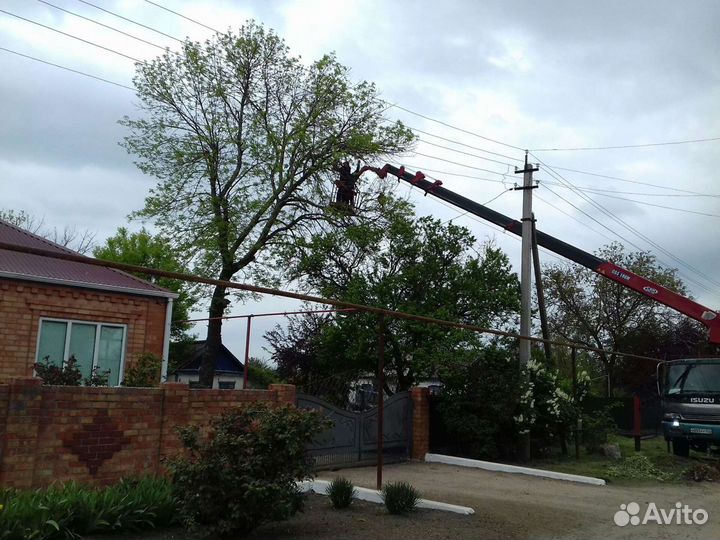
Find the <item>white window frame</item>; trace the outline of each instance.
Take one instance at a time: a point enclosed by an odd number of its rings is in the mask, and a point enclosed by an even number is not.
[[[121,348],[121,354],[119,367],[118,386],[120,386],[123,380],[125,363],[127,336],[127,325],[123,324],[71,319],[67,319],[47,317],[40,317],[38,325],[38,331],[36,345],[36,363],[42,360],[37,358],[39,353],[42,325],[44,321],[66,323],[65,348],[63,354],[62,367],[66,364],[69,353],[71,329],[73,324],[95,325],[96,329],[93,355],[92,370],[97,367],[101,329],[103,326],[117,328],[122,328],[123,334]]]

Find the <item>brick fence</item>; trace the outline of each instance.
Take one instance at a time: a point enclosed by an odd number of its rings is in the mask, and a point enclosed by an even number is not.
[[[40,379],[28,377],[15,379],[9,384],[0,384],[0,485],[21,488],[41,487],[56,481],[74,480],[82,483],[103,485],[114,482],[125,476],[147,473],[162,473],[162,460],[176,453],[182,447],[176,432],[178,426],[205,424],[228,409],[252,402],[296,404],[295,386],[289,385],[272,385],[266,390],[225,390],[191,389],[185,383],[167,383],[158,388],[106,388],[43,386]],[[428,448],[427,389],[414,389],[412,393],[413,405],[413,425],[412,458],[421,460]]]

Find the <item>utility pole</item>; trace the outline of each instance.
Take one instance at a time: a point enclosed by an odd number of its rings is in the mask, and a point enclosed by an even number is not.
[[[537,186],[533,184],[533,172],[538,171],[539,167],[528,164],[528,152],[526,151],[524,168],[520,169],[516,168],[515,174],[523,173],[523,185],[514,188],[523,191],[522,234],[521,257],[521,321],[520,336],[530,337],[531,331],[531,283],[532,263],[531,259],[532,245],[532,192]],[[530,341],[526,339],[520,339],[520,366],[526,366],[530,358]]]

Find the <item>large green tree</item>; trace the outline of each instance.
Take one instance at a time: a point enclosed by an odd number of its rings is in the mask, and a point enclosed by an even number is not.
[[[611,394],[624,359],[612,351],[621,351],[650,356],[664,356],[665,352],[657,347],[662,341],[671,342],[673,333],[686,324],[679,313],[649,298],[587,269],[574,265],[550,264],[543,267],[542,275],[551,334],[603,350],[598,356],[605,376],[609,379],[606,393]],[[687,292],[675,269],[664,268],[652,254],[644,252],[627,252],[620,243],[614,242],[599,250],[596,256],[614,263],[687,297]],[[697,334],[684,332],[688,336]]]
[[[443,319],[485,326],[514,326],[519,302],[519,284],[506,256],[489,243],[476,250],[476,242],[467,229],[427,217],[415,218],[407,206],[390,199],[385,202],[384,218],[377,223],[352,225],[309,238],[298,246],[293,276],[321,294],[354,302]],[[402,319],[386,318],[386,364],[391,382],[386,391],[403,390],[428,377],[459,351],[480,346],[481,338],[473,333]],[[377,320],[375,315],[363,313],[341,313],[320,328],[319,341],[303,341],[317,330],[317,325],[298,326],[298,349],[305,353],[300,360],[306,362],[317,361],[330,372],[342,372],[354,368],[360,371],[373,372],[376,364]],[[279,339],[284,347],[274,352],[287,352],[287,339]]]
[[[351,82],[348,70],[328,55],[309,65],[292,56],[280,37],[251,22],[235,33],[218,34],[203,44],[187,40],[178,53],[169,51],[153,61],[138,64],[134,80],[143,117],[120,122],[131,130],[123,143],[142,171],[159,179],[137,217],[150,218],[183,254],[192,254],[195,272],[225,280],[239,277],[267,283],[278,277],[269,257],[275,247],[293,242],[317,222],[328,219],[326,208],[337,162],[348,158],[374,162],[408,149],[413,137],[401,124],[388,124],[384,118],[386,106],[378,98],[374,84]],[[200,382],[209,386],[213,375],[213,360],[221,342],[221,318],[228,304],[225,287],[216,286],[210,302],[206,354],[200,370]],[[377,198],[367,197],[361,216],[371,212]]]
[[[137,232],[131,233],[124,227],[120,227],[114,236],[108,238],[105,243],[94,248],[93,254],[97,258],[155,269],[176,272],[186,272],[186,268],[179,259],[171,243],[160,235],[153,235],[144,228]],[[185,322],[189,317],[189,313],[196,300],[191,285],[180,280],[140,273],[136,276],[177,293],[179,297],[173,301],[171,336],[176,342],[187,338],[186,333],[190,325]]]

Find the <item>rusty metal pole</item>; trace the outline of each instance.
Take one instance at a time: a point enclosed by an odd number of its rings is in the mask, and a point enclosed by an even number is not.
[[[581,420],[580,411],[577,409],[579,404],[578,401],[577,374],[577,351],[575,347],[571,347],[572,382],[573,399],[576,409],[576,419],[574,432],[575,434],[574,438],[575,456],[576,460],[580,460],[580,446],[581,424]]]
[[[247,324],[246,341],[245,354],[244,377],[244,383],[243,388],[247,390],[249,383],[249,352],[250,348],[251,328],[251,322],[253,315],[247,315]]]
[[[633,432],[635,447],[636,452],[641,450],[641,401],[639,395],[633,395],[633,409],[634,413],[633,426]]]
[[[378,317],[378,348],[377,352],[378,356],[377,387],[378,387],[377,396],[377,411],[378,415],[377,426],[377,463],[376,490],[382,489],[383,465],[383,439],[384,417],[384,366],[385,344],[385,317],[382,312]]]

